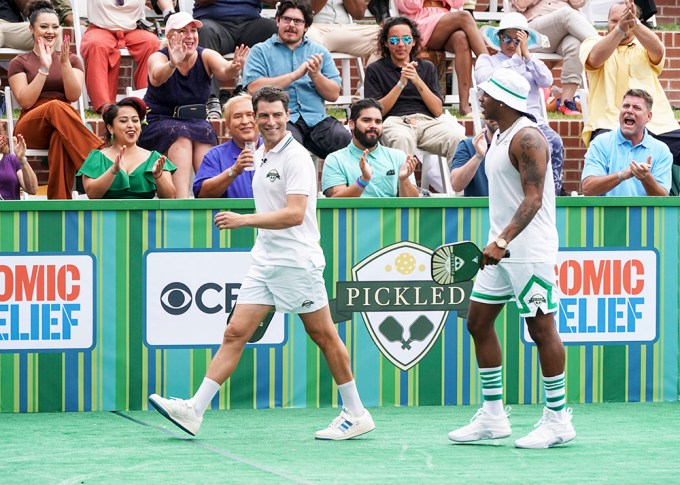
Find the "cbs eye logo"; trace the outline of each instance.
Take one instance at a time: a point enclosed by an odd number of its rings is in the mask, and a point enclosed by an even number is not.
[[[191,306],[193,299],[191,292],[188,286],[180,282],[175,282],[167,285],[163,290],[161,294],[160,301],[161,305],[166,312],[172,315],[180,315],[186,312]]]

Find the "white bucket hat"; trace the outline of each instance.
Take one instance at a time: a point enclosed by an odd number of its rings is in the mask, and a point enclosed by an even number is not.
[[[522,113],[527,113],[527,99],[530,88],[529,82],[521,75],[510,69],[501,68],[494,71],[490,79],[478,85],[478,88],[484,91],[487,95],[500,102]]]
[[[528,33],[528,45],[529,49],[546,48],[550,47],[550,43],[547,37],[534,30],[529,28],[527,19],[520,12],[510,12],[503,16],[498,27],[486,25],[481,28],[480,31],[487,45],[495,50],[500,52],[500,39],[498,33],[503,30],[512,29],[522,30]]]

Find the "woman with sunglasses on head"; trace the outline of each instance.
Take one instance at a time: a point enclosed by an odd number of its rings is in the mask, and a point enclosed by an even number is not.
[[[548,124],[540,98],[543,94],[543,88],[548,88],[552,86],[553,78],[551,71],[542,61],[531,54],[530,49],[536,49],[546,45],[547,41],[541,34],[529,28],[526,18],[517,12],[505,14],[501,21],[499,27],[485,26],[480,30],[489,47],[499,52],[494,55],[482,55],[477,59],[474,73],[477,84],[488,81],[496,70],[500,68],[510,69],[518,73],[529,82],[530,87],[527,103],[529,114],[534,117],[539,128],[546,138],[551,149],[551,161],[556,195],[561,195],[562,187],[562,174],[564,150],[562,139]]]
[[[415,20],[422,37],[422,46],[431,51],[445,51],[455,54],[454,64],[455,72],[457,77],[460,103],[460,112],[466,115],[472,113],[469,104],[469,90],[472,84],[472,52],[478,57],[483,54],[489,53],[478,29],[474,17],[467,11],[461,10],[464,0],[395,0],[395,5],[400,14]]]
[[[213,76],[222,81],[234,78],[239,74],[250,49],[242,46],[236,49],[233,62],[227,61],[216,51],[198,46],[198,30],[203,24],[186,12],[178,12],[168,18],[165,28],[168,44],[149,58],[149,85],[144,99],[149,108],[148,124],[144,126],[139,141],[140,147],[166,154],[178,168],[172,176],[177,198],[186,198],[190,196],[190,184],[191,170],[197,171],[207,151],[218,143],[214,128],[207,119],[208,114],[207,105]]]
[[[141,131],[141,125],[147,110],[145,103],[140,98],[128,97],[109,107],[103,114],[103,119],[106,125],[106,139],[109,144],[106,148],[91,152],[78,174],[82,179],[87,196],[91,199],[152,199],[157,193],[159,198],[175,198],[175,188],[172,181],[172,174],[177,168],[159,152],[146,150],[136,145]]]
[[[8,74],[10,88],[22,109],[21,115],[15,127],[15,133],[24,135],[28,148],[48,149],[49,173],[47,195],[48,199],[70,199],[76,172],[90,151],[102,145],[102,140],[89,130],[71,104],[81,96],[84,77],[82,64],[77,56],[69,53],[70,37],[64,36],[61,51],[55,51],[60,32],[58,16],[49,1],[33,0],[27,7],[29,29],[35,40],[33,51],[15,57],[10,63]]]

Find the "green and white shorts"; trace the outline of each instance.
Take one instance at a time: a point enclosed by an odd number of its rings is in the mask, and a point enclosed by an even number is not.
[[[556,283],[555,267],[554,263],[542,262],[533,263],[525,262],[507,262],[503,261],[497,265],[487,266],[477,274],[470,299],[477,302],[489,304],[503,304],[515,300],[521,316],[526,317],[535,317],[539,307],[544,314],[553,313],[557,310],[557,303],[558,299]]]

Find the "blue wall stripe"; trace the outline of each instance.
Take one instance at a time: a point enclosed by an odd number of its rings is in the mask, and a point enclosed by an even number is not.
[[[270,356],[269,347],[260,347],[255,350],[256,354],[256,367],[255,371],[256,375],[256,408],[269,408],[270,363],[271,358]]]
[[[27,387],[28,383],[28,358],[27,353],[23,352],[19,354],[19,397],[20,395],[19,404],[19,408],[20,412],[28,412],[28,391]]]
[[[79,352],[71,351],[64,353],[65,375],[65,411],[78,411],[78,393],[79,387],[78,364],[78,356]]]
[[[593,365],[593,361],[594,345],[585,345],[585,368],[584,372],[585,382],[585,402],[592,402],[592,389],[593,381],[592,374],[591,370]]]
[[[275,366],[274,393],[275,407],[283,407],[283,346],[277,346],[274,351],[275,359]]]
[[[629,345],[628,356],[629,361],[628,368],[628,374],[627,378],[628,384],[628,402],[639,402],[641,397],[640,391],[641,367],[641,345],[632,344]]]

